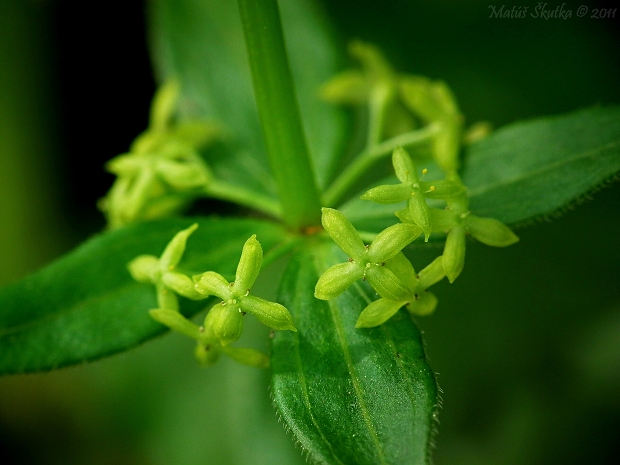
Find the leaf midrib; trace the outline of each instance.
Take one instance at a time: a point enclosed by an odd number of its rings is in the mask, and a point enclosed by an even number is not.
[[[387,465],[383,449],[379,440],[376,429],[373,423],[364,398],[357,373],[349,350],[342,323],[340,319],[337,307],[332,298],[328,303],[333,324],[336,331],[347,368],[353,385],[360,410],[365,423],[372,438],[382,464]],[[315,261],[316,272],[318,277],[323,271],[318,267],[318,263]],[[322,270],[328,267],[323,265]]]

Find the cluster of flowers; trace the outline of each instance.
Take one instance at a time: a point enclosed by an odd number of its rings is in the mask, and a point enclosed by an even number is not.
[[[251,289],[260,271],[263,259],[262,247],[254,235],[244,243],[234,282],[229,282],[218,273],[210,271],[191,277],[175,270],[185,250],[188,237],[199,227],[195,224],[176,234],[159,258],[151,255],[140,255],[129,263],[128,268],[133,278],[138,281],[155,285],[159,308],[150,310],[151,317],[173,330],[184,334],[197,341],[195,355],[200,363],[210,365],[216,362],[222,352],[240,363],[252,366],[265,367],[269,365],[269,356],[254,349],[233,347],[229,344],[238,340],[242,333],[245,313],[251,313],[261,322],[272,329],[296,331],[289,311],[282,305],[250,295]],[[214,295],[221,300],[212,306],[205,318],[203,325],[199,326],[181,314],[177,294],[193,300],[202,300]]]
[[[99,207],[106,215],[109,228],[116,228],[130,223],[168,216],[181,210],[195,198],[202,195],[205,188],[212,179],[211,171],[197,150],[211,146],[220,137],[221,129],[216,123],[201,121],[186,121],[176,124],[173,117],[180,95],[179,82],[172,80],[166,83],[158,90],[152,103],[149,128],[137,137],[132,144],[128,153],[117,156],[106,164],[106,169],[118,177],[108,193],[99,203]]]
[[[350,257],[348,262],[332,266],[320,277],[315,290],[315,297],[326,300],[335,298],[357,279],[365,279],[380,297],[365,308],[357,322],[357,327],[374,327],[388,320],[404,305],[412,315],[426,315],[434,312],[438,299],[426,289],[446,277],[453,282],[463,270],[467,234],[488,245],[504,247],[518,242],[518,237],[501,221],[471,215],[467,191],[457,173],[462,135],[462,117],[452,93],[444,83],[419,76],[397,74],[389,65],[375,46],[355,41],[349,49],[362,65],[361,69],[346,71],[334,77],[323,87],[323,97],[336,104],[367,105],[370,123],[368,150],[388,136],[396,137],[423,124],[439,128],[427,147],[421,148],[422,156],[430,154],[434,163],[446,174],[443,180],[423,181],[427,169],[419,171],[405,148],[397,147],[392,154],[392,162],[399,184],[374,187],[362,195],[361,199],[387,204],[406,202],[406,207],[394,212],[400,222],[380,232],[369,246],[365,246],[357,231],[342,213],[330,208],[323,208],[322,222],[325,230],[341,249]],[[423,233],[426,241],[435,232],[447,233],[443,254],[418,273],[401,251]],[[446,207],[441,209],[430,205]]]
[[[348,262],[335,265],[325,271],[316,285],[315,296],[323,300],[334,299],[358,279],[365,279],[380,297],[365,308],[357,322],[356,327],[374,327],[386,321],[405,305],[412,315],[427,315],[433,312],[437,304],[437,298],[426,289],[447,276],[450,282],[454,281],[462,271],[464,264],[467,233],[486,245],[502,247],[514,244],[519,239],[507,226],[495,219],[478,217],[469,212],[466,190],[454,172],[445,179],[430,183],[421,181],[417,175],[414,163],[404,149],[398,147],[393,154],[393,164],[400,184],[378,186],[366,192],[361,198],[387,204],[406,201],[406,207],[395,212],[401,223],[393,225],[380,232],[369,246],[365,245],[354,227],[340,211],[324,207],[322,214],[323,227],[336,244],[350,257]],[[446,232],[447,236],[443,253],[418,273],[401,251],[423,233],[427,239],[432,232]],[[426,199],[443,200],[447,206],[443,210],[429,207]]]

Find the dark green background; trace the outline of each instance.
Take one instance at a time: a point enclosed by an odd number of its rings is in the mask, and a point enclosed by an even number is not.
[[[620,246],[620,188],[615,184],[556,220],[517,230],[522,242],[503,251],[470,243],[464,273],[452,286],[444,282],[433,289],[441,300],[436,314],[418,321],[425,333],[430,359],[445,394],[435,462],[439,464],[612,464],[620,455]],[[126,150],[133,137],[146,126],[149,100],[154,88],[145,45],[141,2],[108,2],[104,6],[65,1],[0,0],[0,282],[10,282],[50,260],[104,226],[95,205],[113,179],[100,168],[107,159]],[[172,334],[118,357],[53,373],[0,378],[0,450],[9,451],[9,463],[62,464],[182,464],[303,463],[269,410],[266,373],[226,363],[209,370],[200,370],[191,358],[192,343]],[[378,43],[398,69],[445,80],[455,92],[468,122],[485,119],[498,126],[522,119],[565,112],[598,104],[620,104],[619,12],[614,19],[576,18],[577,6],[601,7],[600,2],[566,3],[564,9],[574,12],[571,19],[490,19],[489,1],[352,1],[324,2],[342,41],[355,37]],[[531,13],[538,2],[504,3],[528,7]],[[267,295],[276,283],[263,282]],[[262,329],[254,328],[255,338],[263,335]],[[549,10],[563,3],[548,3]]]

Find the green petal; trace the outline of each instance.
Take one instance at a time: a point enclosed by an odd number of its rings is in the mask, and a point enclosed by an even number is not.
[[[417,281],[416,273],[411,263],[402,252],[400,252],[390,259],[386,261],[386,267],[392,271],[404,284],[412,288],[416,285]]]
[[[442,210],[434,208],[429,208],[429,218],[431,225],[431,232],[444,232],[448,231],[459,223],[458,216],[454,211],[450,210]]]
[[[230,285],[227,280],[217,273],[209,271],[200,275],[194,276],[193,280],[195,283],[195,287],[198,292],[204,295],[214,295],[225,301],[227,301],[233,298]]]
[[[159,87],[156,92],[151,105],[149,129],[156,131],[166,131],[169,126],[177,104],[178,99],[180,95],[180,81],[173,79],[166,82]]]
[[[172,270],[179,262],[185,250],[187,239],[198,227],[199,224],[195,223],[188,228],[176,234],[166,247],[161,257],[160,262],[162,269],[166,270]]]
[[[410,196],[408,201],[407,208],[409,212],[409,217],[414,220],[412,222],[421,228],[425,235],[425,241],[427,241],[431,231],[431,225],[429,217],[429,208],[423,195],[419,193]]]
[[[263,250],[255,235],[252,235],[245,243],[243,247],[239,263],[236,272],[235,281],[232,290],[233,294],[238,295],[246,294],[247,290],[251,289],[257,277],[260,272],[263,259]]]
[[[201,300],[209,296],[201,293],[196,290],[195,283],[187,276],[178,272],[165,272],[162,277],[162,281],[167,288],[184,297],[194,300]]]
[[[394,273],[384,266],[375,266],[377,265],[369,267],[366,274],[366,279],[373,289],[382,297],[395,301],[407,301],[413,298],[411,290],[394,275]]]
[[[108,161],[105,165],[105,170],[118,176],[133,177],[141,170],[147,160],[146,158],[137,156],[131,153],[120,155]]]
[[[220,354],[220,350],[223,349],[218,343],[212,342],[207,342],[203,343],[199,342],[195,349],[195,357],[199,363],[205,366],[210,366],[216,363],[219,359]]]
[[[407,308],[409,312],[413,315],[420,316],[426,316],[432,314],[436,308],[438,301],[437,297],[432,293],[428,292],[421,295],[420,298],[413,301],[408,304]]]
[[[405,149],[401,147],[398,147],[393,151],[392,160],[396,176],[403,183],[414,183],[418,182],[418,177],[416,172],[416,168],[411,158]]]
[[[362,259],[365,255],[366,249],[359,235],[356,230],[346,217],[342,213],[337,210],[329,208],[322,208],[322,223],[324,228],[337,245],[350,257],[358,261],[362,261]]]
[[[461,185],[448,180],[436,180],[438,181],[424,182],[420,182],[420,189],[424,194],[426,198],[433,199],[443,199],[463,193],[466,189]]]
[[[245,297],[241,301],[242,309],[252,314],[262,323],[271,328],[278,330],[286,330],[297,331],[292,319],[290,312],[283,306],[277,303],[269,301],[250,295]]]
[[[425,290],[429,287],[438,282],[445,277],[446,274],[444,269],[443,258],[441,255],[423,269],[420,272],[418,276],[418,285],[421,289]]]
[[[130,273],[134,280],[143,283],[155,283],[159,269],[159,259],[152,255],[140,255],[132,260],[127,266]]]
[[[182,162],[170,160],[159,160],[156,166],[156,172],[163,180],[173,188],[181,191],[198,188],[205,186],[209,183],[211,177],[206,165],[194,162]]]
[[[177,311],[166,309],[154,309],[149,311],[149,313],[154,320],[166,326],[175,331],[190,337],[195,340],[201,340],[202,334],[198,326],[194,323],[190,321]]]
[[[380,263],[385,261],[393,257],[405,247],[419,236],[421,232],[420,228],[416,225],[401,223],[389,227],[379,233],[370,246],[368,250],[368,255],[369,261]]]
[[[239,303],[234,303],[226,304],[215,304],[206,316],[204,326],[212,331],[222,345],[223,346],[238,340],[242,333],[243,329],[243,315]]]
[[[397,185],[388,185],[378,186],[369,190],[360,197],[363,200],[368,200],[383,204],[397,203],[408,199],[411,193],[411,187],[406,184],[399,184]]]
[[[497,247],[505,247],[513,244],[519,241],[519,237],[514,234],[510,228],[500,221],[492,218],[481,218],[470,214],[465,221],[467,228],[473,237],[479,241],[487,245]]]
[[[364,270],[363,265],[353,262],[347,262],[335,265],[327,269],[320,277],[316,285],[314,294],[316,298],[323,300],[327,300],[335,298],[343,292],[355,281],[363,277]]]
[[[355,326],[357,328],[368,328],[378,326],[386,321],[399,311],[398,310],[407,302],[389,300],[382,297],[381,299],[374,301],[365,308],[360,315]]]
[[[269,356],[261,352],[251,348],[242,348],[227,346],[222,348],[222,352],[223,352],[237,362],[242,364],[259,368],[268,368],[270,364]]]
[[[322,99],[328,102],[333,103],[354,105],[364,103],[369,97],[370,89],[366,78],[360,70],[347,70],[336,75],[323,85],[320,90],[320,95]]]
[[[466,242],[464,225],[457,225],[451,229],[447,236],[446,242],[443,255],[443,265],[446,275],[451,283],[456,279],[463,269],[465,256]]]

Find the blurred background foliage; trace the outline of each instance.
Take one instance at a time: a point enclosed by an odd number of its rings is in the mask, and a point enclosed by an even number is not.
[[[520,243],[503,251],[470,244],[464,273],[452,286],[443,281],[436,290],[441,302],[435,315],[418,321],[425,334],[430,360],[445,394],[435,460],[438,465],[495,464],[612,464],[620,458],[620,252],[620,188],[615,184],[550,222],[519,229]],[[134,137],[145,128],[154,85],[146,44],[144,2],[83,3],[72,0],[0,0],[0,283],[9,283],[41,266],[103,228],[104,220],[94,205],[113,181],[102,169],[104,161],[126,150]],[[268,373],[227,363],[201,370],[191,358],[192,343],[171,334],[115,358],[45,374],[0,378],[0,448],[5,464],[281,464],[304,463],[272,413],[268,395]],[[379,44],[398,70],[444,79],[456,93],[468,122],[487,119],[497,127],[524,118],[561,113],[598,104],[620,104],[620,13],[613,19],[576,18],[575,11],[581,3],[592,9],[607,5],[588,1],[564,4],[574,15],[568,19],[489,19],[491,1],[340,0],[323,4],[342,42],[358,37]],[[264,330],[254,326],[251,337],[264,345]],[[506,7],[527,6],[532,13],[538,2],[506,3]],[[265,296],[274,292],[275,283],[263,282]],[[562,4],[548,3],[548,10]]]

